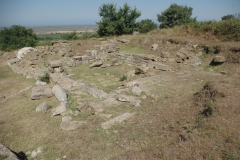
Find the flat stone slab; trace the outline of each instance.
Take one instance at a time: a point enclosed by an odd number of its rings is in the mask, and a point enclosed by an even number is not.
[[[37,100],[43,98],[48,98],[52,96],[52,93],[51,88],[50,88],[47,86],[36,86],[32,88],[31,99],[33,100]]]
[[[49,66],[52,68],[62,67],[62,64],[61,60],[55,60],[57,61],[53,61],[49,62]]]
[[[73,119],[69,116],[64,116],[66,117],[62,117],[62,121],[60,127],[62,130],[70,131],[71,130],[75,130],[79,128],[88,122],[82,121],[70,121]]]
[[[167,71],[169,68],[170,67],[164,64],[155,62],[157,63],[154,64],[154,68],[158,70]]]
[[[104,107],[102,103],[98,102],[93,102],[88,105],[92,108],[91,109],[93,114],[97,114],[103,112],[104,111]]]
[[[90,94],[96,98],[101,99],[99,100],[103,100],[107,98],[106,97],[108,96],[108,94],[104,92],[105,91],[99,89],[96,87],[89,84],[85,83],[83,88],[86,92]]]
[[[114,125],[118,124],[134,116],[135,113],[131,113],[127,112],[123,114],[110,120],[106,122],[102,123],[101,127],[104,129],[108,129]]]

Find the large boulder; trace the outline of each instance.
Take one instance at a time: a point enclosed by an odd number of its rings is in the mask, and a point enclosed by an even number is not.
[[[52,93],[60,103],[62,102],[67,103],[67,94],[63,88],[59,85],[58,84],[56,85],[52,88]]]
[[[36,52],[37,53],[38,52],[37,49],[36,49],[32,47],[25,47],[21,49],[17,52],[17,57],[18,59],[22,59],[24,56],[26,54],[30,52]]]
[[[51,88],[50,88],[47,86],[36,86],[32,88],[31,99],[34,100],[38,100],[44,98],[48,98],[52,96],[52,93]]]

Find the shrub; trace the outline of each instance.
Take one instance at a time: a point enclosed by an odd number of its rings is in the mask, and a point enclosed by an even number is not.
[[[189,30],[190,27],[194,32],[196,34],[203,33],[207,33],[213,36],[215,36],[225,41],[229,41],[231,40],[236,41],[240,41],[240,20],[236,19],[232,19],[232,20],[216,22],[217,21],[212,21],[198,22],[190,23],[185,25],[185,29],[188,30]]]
[[[186,24],[191,22],[195,22],[196,20],[196,18],[191,18],[193,8],[185,6],[181,6],[174,3],[175,4],[171,4],[170,7],[160,14],[157,14],[158,20],[161,23],[159,27],[161,28],[165,28],[174,27],[175,25],[179,25]]]
[[[95,33],[92,33],[87,32],[83,33],[80,37],[79,35],[78,39],[83,39],[84,40],[85,39],[96,38],[99,36]]]
[[[39,80],[43,82],[50,83],[50,77],[48,73],[47,72],[44,76],[39,78]]]
[[[140,17],[141,14],[142,13],[135,8],[133,9],[126,3],[125,2],[124,6],[117,9],[115,4],[111,3],[112,4],[103,4],[99,9],[99,16],[102,17],[101,21],[96,23],[98,24],[98,28],[97,32],[99,36],[121,35],[124,34],[132,34],[133,32],[136,28],[136,22],[135,22],[138,17]]]
[[[0,49],[5,51],[9,51],[25,47],[34,47],[38,41],[37,38],[36,34],[34,34],[32,29],[27,29],[24,27],[18,25],[14,25],[9,28],[4,28],[4,29],[0,31]]]
[[[138,29],[140,33],[146,33],[153,30],[157,28],[157,26],[153,21],[149,19],[147,19],[140,21],[138,24]]]
[[[76,31],[74,31],[70,33],[65,33],[60,35],[61,38],[65,40],[76,40],[77,38]]]
[[[125,75],[123,75],[119,80],[119,81],[123,82],[121,81],[127,80],[127,76]]]

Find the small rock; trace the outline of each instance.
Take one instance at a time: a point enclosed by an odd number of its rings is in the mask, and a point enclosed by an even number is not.
[[[158,70],[167,71],[169,69],[169,65],[168,67],[167,65],[156,62],[154,65],[154,68]]]
[[[48,83],[38,80],[36,83],[37,86],[42,85],[46,85]]]
[[[194,45],[191,46],[196,50],[198,46],[198,44],[196,44]]]
[[[66,116],[62,117],[62,122],[65,122],[73,120],[71,119],[73,118],[69,116]]]
[[[224,63],[226,60],[227,59],[223,56],[215,56],[213,60],[215,63]]]
[[[67,111],[68,107],[68,104],[67,104],[63,102],[60,104],[61,105],[57,107],[52,109],[52,113],[54,113],[51,115],[55,116],[59,115]]]
[[[132,105],[136,107],[140,107],[141,100],[137,99],[135,99],[132,103]]]
[[[137,75],[141,74],[145,74],[147,71],[149,69],[145,67],[145,68],[138,66],[135,68],[135,74]]]
[[[90,66],[90,68],[97,67],[99,67],[103,64],[102,61],[97,61],[99,62],[92,63]]]
[[[157,49],[158,45],[159,44],[154,44],[150,47],[152,48],[150,49],[155,51]]]
[[[41,111],[45,111],[49,109],[50,108],[52,107],[45,102],[44,102],[40,104],[36,107],[36,111],[38,112]]]

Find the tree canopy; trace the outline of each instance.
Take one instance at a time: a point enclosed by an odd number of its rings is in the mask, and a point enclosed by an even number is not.
[[[233,16],[235,15],[228,14],[230,15],[226,15],[220,18],[223,20],[228,20],[236,18]]]
[[[138,24],[138,29],[140,33],[146,33],[157,28],[157,26],[153,21],[149,19],[144,19],[146,20],[141,20]]]
[[[185,6],[178,5],[174,3],[175,4],[171,4],[170,7],[160,14],[157,14],[158,20],[160,23],[160,28],[165,28],[174,27],[175,25],[179,25],[186,24],[191,22],[195,22],[196,20],[196,18],[191,18],[192,14],[192,12],[193,8]]]
[[[141,12],[136,9],[136,7],[132,9],[126,2],[124,5],[124,6],[117,9],[116,4],[112,3],[108,3],[106,4],[102,4],[99,8],[99,16],[102,17],[101,21],[96,23],[98,24],[98,28],[97,32],[99,36],[119,35],[126,34],[132,34],[134,30],[136,27],[136,19],[141,16]]]
[[[17,49],[28,46],[29,47],[34,47],[38,41],[37,38],[36,34],[34,34],[32,29],[26,29],[25,27],[17,25],[14,25],[9,28],[4,28],[4,29],[0,31],[0,49],[4,50],[5,51],[10,51],[16,49]]]

